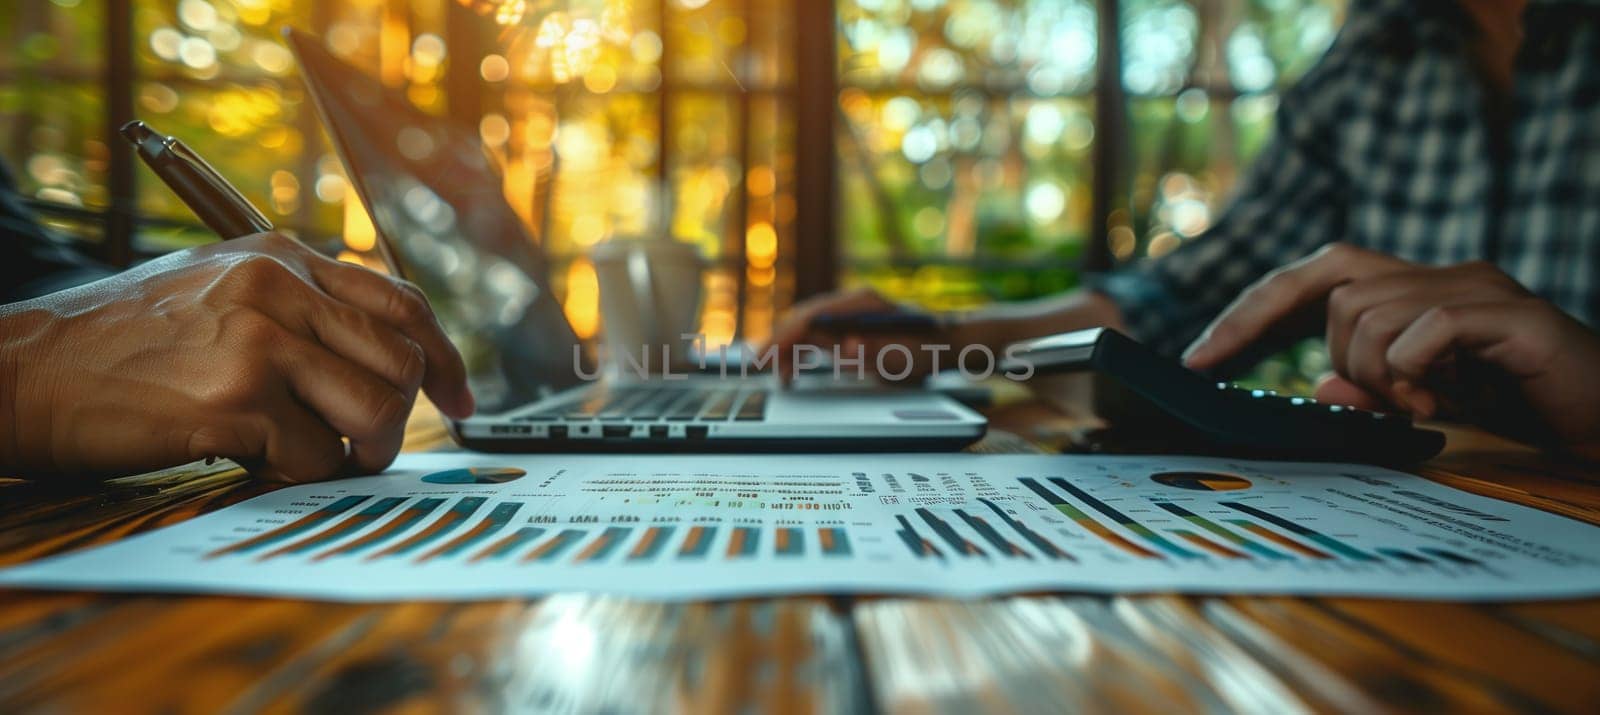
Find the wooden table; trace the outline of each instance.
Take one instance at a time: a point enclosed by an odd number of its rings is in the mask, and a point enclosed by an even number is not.
[[[0,591],[0,712],[201,712],[548,709],[594,711],[773,709],[786,711],[943,710],[1296,710],[1600,711],[1600,600],[1485,605],[1342,598],[1033,595],[977,601],[808,597],[667,605],[586,594],[472,603],[335,604],[263,598]],[[16,482],[0,490],[0,565],[75,549],[177,522],[266,491],[233,468],[191,468],[89,490],[53,493]],[[1421,471],[1442,483],[1600,524],[1600,480],[1591,468],[1565,464],[1479,433],[1455,430],[1447,453]],[[998,430],[982,447],[1005,452],[1026,447],[1014,436],[1054,445],[1079,425],[1033,402],[991,411]],[[422,415],[407,442],[416,449],[440,444],[436,417]]]

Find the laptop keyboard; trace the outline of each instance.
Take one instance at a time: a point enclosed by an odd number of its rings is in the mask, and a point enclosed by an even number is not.
[[[595,388],[580,401],[552,407],[514,418],[515,421],[540,422],[558,420],[641,421],[697,422],[722,421],[765,421],[768,390],[755,388],[700,386],[629,385]]]

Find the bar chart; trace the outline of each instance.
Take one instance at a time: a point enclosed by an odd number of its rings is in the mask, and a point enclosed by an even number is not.
[[[1378,557],[1350,546],[1333,537],[1323,534],[1283,517],[1240,502],[1225,501],[1220,504],[1260,520],[1294,535],[1319,545],[1340,556],[1358,561],[1377,561]]]
[[[414,534],[406,537],[397,543],[382,549],[367,557],[368,560],[394,556],[404,556],[417,551],[449,534],[471,517],[486,501],[486,497],[466,497],[458,500],[453,504],[439,517]]]
[[[1394,547],[1360,548],[1289,517],[1243,501],[1224,500],[1213,503],[1213,511],[1225,510],[1234,516],[1210,518],[1163,497],[1150,497],[1147,502],[1183,523],[1179,525],[1141,522],[1093,495],[1082,486],[1059,476],[1042,480],[1024,477],[1019,482],[1089,534],[1117,549],[1144,559],[1215,559],[1251,562],[1285,563],[1296,562],[1393,563],[1414,566],[1450,565],[1457,567],[1483,566],[1481,561],[1440,547],[1421,547],[1411,550]],[[1015,547],[1011,543],[990,538],[995,531],[986,524],[973,521],[972,528],[1003,553]],[[1223,479],[1213,474],[1220,485],[1207,488],[1181,487],[1192,491],[1236,492],[1244,478]],[[1155,481],[1175,486],[1177,476]],[[1195,483],[1191,472],[1180,476]]]
[[[1074,560],[1071,555],[1058,547],[1054,543],[1020,521],[1001,507],[991,500],[980,498],[976,500],[994,513],[998,519],[1004,523],[1035,548],[1040,554],[1049,559],[1059,559]]]
[[[922,536],[911,522],[903,515],[896,515],[895,518],[899,526],[895,533],[914,556],[920,559],[927,558],[943,559],[944,555],[932,542]]]
[[[386,514],[405,500],[403,498],[387,497],[373,502],[352,516],[347,518],[328,528],[265,554],[261,558],[265,559],[283,555],[304,553],[335,542],[341,538],[362,528]]]
[[[962,536],[947,522],[935,515],[929,510],[925,508],[919,508],[914,511],[950,549],[952,553],[958,555],[985,558],[988,554],[971,541]]]
[[[286,525],[207,554],[208,558],[237,553],[246,553],[278,543],[312,531],[370,498],[370,494],[361,496],[344,496]]]
[[[521,502],[503,502],[493,507],[488,515],[467,531],[419,557],[417,561],[421,563],[440,556],[448,557],[460,554],[504,529],[523,506]]]
[[[350,595],[503,595],[573,589],[638,594],[728,594],[801,591],[978,594],[1057,587],[1071,590],[1165,589],[1210,591],[1328,589],[1344,593],[1457,593],[1472,586],[1490,593],[1530,572],[1557,584],[1555,576],[1594,557],[1562,549],[1583,539],[1537,541],[1536,536],[1499,535],[1526,515],[1506,515],[1418,479],[1359,467],[1162,460],[987,459],[962,465],[956,457],[859,456],[736,461],[737,469],[720,469],[716,458],[650,460],[651,471],[640,473],[638,460],[549,458],[496,465],[497,456],[429,455],[415,471],[284,489],[146,536],[170,547],[128,559],[131,579],[155,572],[166,582],[200,583],[209,591],[234,583],[256,583],[262,592]],[[94,574],[117,573],[123,561],[98,562]],[[496,484],[479,476],[510,474],[515,468],[526,475]]]
[[[210,552],[206,558],[246,555],[260,562],[308,556],[313,563],[364,554],[366,563],[401,557],[418,566],[441,560],[480,564],[649,566],[674,561],[758,562],[764,559],[857,558],[851,527],[785,524],[600,525],[601,516],[569,515],[570,528],[553,527],[548,516],[529,514],[525,500],[494,501],[484,496],[410,498],[364,494],[335,498],[292,521]],[[1133,517],[1126,509],[1141,511],[1132,501],[1123,509],[1092,493],[1090,484],[1058,476],[1017,477],[1016,484],[1089,538],[1118,553],[1142,560],[1176,562],[1199,560],[1271,563],[1385,563],[1415,567],[1481,568],[1483,561],[1445,548],[1360,547],[1261,505],[1233,499],[1197,503],[1151,496],[1145,503],[1167,518],[1152,521]],[[1058,540],[1029,522],[1017,501],[979,497],[956,506],[918,507],[894,515],[889,527],[895,541],[917,560],[1078,561]]]
[[[1270,560],[1288,560],[1292,558],[1224,527],[1211,520],[1194,513],[1176,503],[1157,501],[1157,506],[1207,532],[1238,549],[1255,556]]]
[[[377,546],[402,533],[426,517],[448,500],[441,498],[425,498],[417,501],[403,510],[398,517],[369,532],[354,540],[319,554],[316,559],[321,560],[336,556],[359,553]]]
[[[1134,543],[1125,537],[1113,531],[1034,479],[1022,477],[1018,482],[1042,498],[1078,526],[1106,543],[1139,558],[1154,559],[1162,559],[1161,555]]]

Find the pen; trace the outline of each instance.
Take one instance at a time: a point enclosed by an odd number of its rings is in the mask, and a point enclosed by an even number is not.
[[[158,133],[142,121],[134,120],[123,126],[120,133],[135,147],[139,156],[195,214],[204,224],[225,240],[273,230],[273,224],[234,187],[197,154],[176,138]]]

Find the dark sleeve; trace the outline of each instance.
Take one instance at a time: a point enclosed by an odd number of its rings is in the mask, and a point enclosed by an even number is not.
[[[0,161],[0,305],[34,297],[102,278],[113,273],[108,267],[98,264],[70,248],[37,220],[24,205],[9,168]]]
[[[1351,64],[1359,61],[1375,18],[1353,11],[1349,21],[1323,59],[1281,98],[1270,137],[1237,186],[1233,198],[1209,230],[1159,259],[1148,259],[1093,280],[1091,284],[1117,302],[1132,335],[1165,354],[1178,355],[1243,290],[1275,268],[1301,258],[1322,245],[1345,238],[1348,179],[1337,159],[1336,138],[1348,88],[1357,76]]]

